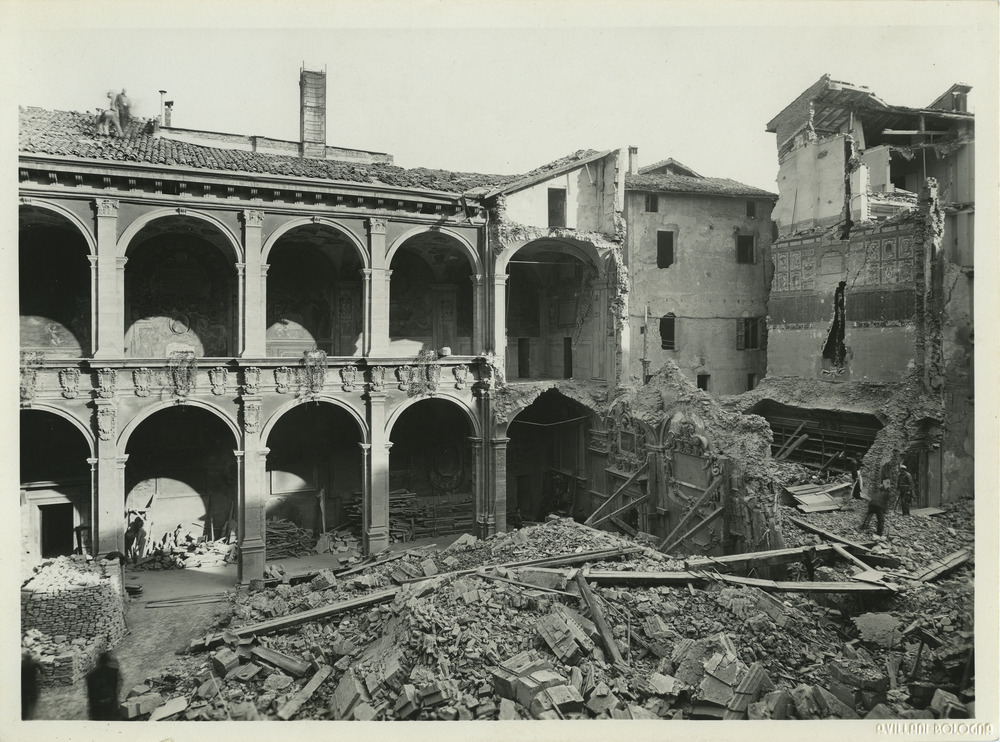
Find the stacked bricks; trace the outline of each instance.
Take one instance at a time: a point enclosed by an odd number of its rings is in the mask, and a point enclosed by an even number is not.
[[[34,569],[34,573],[21,587],[21,622],[26,648],[42,661],[43,679],[53,683],[73,683],[92,668],[101,650],[118,644],[125,631],[122,573],[118,561],[92,561],[87,557],[75,556],[43,561]]]
[[[26,632],[22,640],[22,649],[31,654],[40,666],[39,680],[42,686],[63,685],[70,685],[82,680],[95,665],[99,655],[107,646],[105,638],[101,636],[89,639],[79,638],[70,639],[64,635],[50,637],[32,628]]]

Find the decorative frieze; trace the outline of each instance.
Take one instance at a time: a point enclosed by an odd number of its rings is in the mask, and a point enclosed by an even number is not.
[[[115,369],[103,367],[98,369],[98,387],[97,394],[99,398],[106,399],[113,398],[116,392],[117,373]]]
[[[254,434],[258,432],[260,428],[261,416],[261,403],[256,401],[243,402],[243,420],[245,433]]]
[[[80,371],[76,368],[68,367],[61,370],[58,375],[63,397],[67,399],[73,399],[78,396],[79,390]]]
[[[147,397],[150,393],[151,370],[148,368],[140,368],[132,371],[132,377],[135,396],[142,397]]]
[[[353,365],[349,365],[340,369],[340,375],[342,382],[342,389],[346,392],[351,392],[355,391],[355,385],[357,377],[357,367]]]
[[[370,391],[375,392],[380,392],[384,391],[386,369],[381,366],[375,366],[370,368]]]
[[[97,411],[97,426],[100,439],[104,441],[110,441],[114,439],[116,431],[116,411],[114,407],[110,405],[101,405]]]
[[[214,395],[221,395],[225,394],[228,377],[228,370],[221,366],[213,368],[209,372],[209,377],[211,384],[211,390]]]
[[[244,383],[243,388],[245,394],[258,394],[261,376],[261,370],[256,367],[249,367],[243,370]]]

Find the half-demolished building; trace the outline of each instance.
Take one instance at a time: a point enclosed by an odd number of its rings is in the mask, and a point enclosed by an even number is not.
[[[178,529],[211,539],[232,533],[238,539],[241,581],[263,575],[269,521],[277,517],[316,533],[354,526],[370,554],[399,536],[468,531],[484,537],[555,511],[705,555],[781,545],[766,462],[772,432],[783,443],[800,422],[824,431],[801,454],[822,457],[849,443],[874,468],[883,456],[923,456],[921,484],[950,477],[972,446],[959,430],[971,398],[971,247],[941,248],[968,233],[971,205],[957,206],[960,171],[933,171],[950,195],[914,202],[910,152],[962,158],[972,115],[935,108],[922,114],[910,142],[867,155],[883,141],[851,113],[843,132],[820,104],[837,96],[816,87],[807,123],[782,120],[779,133],[803,144],[783,150],[781,198],[730,180],[706,178],[672,159],[638,170],[635,150],[579,151],[520,177],[397,168],[388,154],[327,146],[324,74],[301,70],[300,142],[171,127],[169,107],[157,120],[123,119],[121,136],[101,134],[91,114],[20,109],[19,212],[22,548],[29,557],[123,550],[127,517],[139,513],[151,538]],[[786,182],[810,161],[841,160],[841,181],[822,197],[862,211],[833,212],[814,195],[795,197]],[[879,367],[862,348],[883,335],[905,350]],[[877,251],[879,273],[855,253],[889,232],[911,235]],[[854,313],[862,294],[886,307],[914,307],[877,320]],[[907,394],[913,383],[920,386],[921,404],[883,410],[873,400]],[[397,519],[392,504],[403,492],[420,511],[419,523]],[[882,190],[860,191],[877,162],[889,168]],[[806,405],[794,394],[806,377],[824,388]],[[708,395],[753,389],[727,411]],[[882,114],[880,136],[910,115],[894,108]],[[925,258],[893,292],[907,255]],[[821,361],[804,368],[804,349],[822,340]],[[946,278],[951,291],[943,321],[934,316]],[[781,235],[772,247],[772,205]],[[844,277],[860,264],[866,282]],[[936,134],[946,120],[955,137]]]
[[[779,236],[773,246],[774,276],[768,301],[768,378],[764,386],[740,401],[739,406],[767,417],[779,447],[808,434],[795,456],[821,466],[839,453],[863,461],[870,482],[894,477],[898,463],[906,463],[917,483],[919,505],[926,506],[971,495],[973,488],[973,319],[974,117],[965,104],[969,86],[956,84],[924,109],[888,105],[867,88],[832,80],[827,74],[768,122],[767,131],[777,134],[779,196],[773,214]]]

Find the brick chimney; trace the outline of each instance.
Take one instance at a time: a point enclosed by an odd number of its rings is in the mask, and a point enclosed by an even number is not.
[[[326,146],[326,71],[311,71],[301,67],[300,72],[300,151],[301,157],[325,158]]]
[[[172,109],[175,101],[166,101],[164,104],[164,116],[163,127],[171,127]]]
[[[632,175],[637,174],[638,164],[638,148],[635,146],[628,146],[628,173]]]

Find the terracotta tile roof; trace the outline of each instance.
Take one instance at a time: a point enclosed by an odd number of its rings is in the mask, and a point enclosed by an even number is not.
[[[669,174],[662,175],[626,175],[626,191],[672,192],[694,194],[704,194],[728,196],[745,196],[765,198],[778,198],[776,194],[729,179],[705,177],[694,177]]]
[[[280,155],[192,144],[153,136],[151,120],[132,120],[122,137],[97,135],[94,114],[48,110],[34,107],[21,107],[19,113],[19,151],[103,161],[134,162],[251,174],[255,173],[385,185],[397,187],[463,193],[476,188],[490,188],[517,180],[524,176],[489,175],[422,168],[404,168],[387,164],[363,164]]]
[[[487,194],[487,199],[501,193],[511,193],[534,185],[547,179],[578,168],[588,163],[609,155],[615,150],[598,151],[591,149],[583,149],[553,161],[533,170],[526,174],[509,178],[507,182],[496,187]]]

